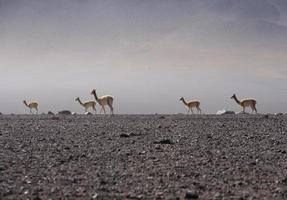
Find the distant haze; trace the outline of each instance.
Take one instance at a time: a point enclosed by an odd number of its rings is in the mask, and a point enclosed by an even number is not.
[[[258,112],[287,112],[287,0],[119,0],[0,0],[0,113],[27,113],[28,111],[21,100],[37,100],[40,104],[40,112],[55,111],[66,109],[83,113],[83,109],[74,99],[79,96],[83,101],[94,99],[90,94],[93,88],[97,89],[99,95],[112,94],[115,98],[115,113],[173,113],[186,112],[186,109],[179,100],[182,95],[187,99],[201,99],[203,113],[213,113],[220,109],[241,110],[230,98],[234,92],[239,98],[252,97],[258,99]]]

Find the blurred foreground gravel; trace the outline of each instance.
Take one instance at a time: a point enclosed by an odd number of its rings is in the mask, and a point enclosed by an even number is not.
[[[0,199],[183,199],[187,198],[192,199],[287,199],[287,116],[261,115],[235,115],[225,116],[203,115],[118,115],[114,117],[99,115],[54,116],[42,115],[1,115],[0,120]]]

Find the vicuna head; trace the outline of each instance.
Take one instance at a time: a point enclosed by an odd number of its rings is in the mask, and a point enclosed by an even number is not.
[[[75,101],[79,101],[80,99],[78,96],[75,100]]]
[[[96,94],[96,90],[94,88],[91,93],[91,95]]]
[[[231,97],[231,99],[237,98],[236,97],[236,95],[234,93]]]
[[[180,101],[183,101],[185,99],[182,97],[181,96]]]

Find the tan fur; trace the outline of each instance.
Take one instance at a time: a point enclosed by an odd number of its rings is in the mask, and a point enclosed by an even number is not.
[[[82,105],[85,109],[85,112],[87,112],[89,108],[92,108],[96,114],[96,102],[94,101],[89,101],[82,103],[79,97],[78,96],[75,100],[79,102],[81,106]]]
[[[187,102],[185,100],[182,96],[180,99],[180,101],[182,101],[188,108],[188,114],[191,110],[192,114],[193,112],[192,108],[196,108],[199,114],[200,112],[201,114],[201,110],[199,106],[200,106],[200,101],[196,100],[194,100]]]
[[[101,107],[100,114],[102,110],[103,110],[106,115],[106,113],[105,106],[108,105],[110,109],[110,114],[114,115],[112,114],[114,114],[113,111],[113,102],[114,98],[110,95],[106,95],[99,97],[97,96],[96,91],[94,88],[91,93],[91,95],[94,95],[95,99]]]
[[[28,104],[26,100],[24,100],[23,103],[30,109],[30,113],[32,113],[33,115],[32,109],[35,109],[37,112],[38,114],[38,103],[34,101],[33,101],[29,103]]]
[[[255,110],[256,114],[257,112],[256,106],[257,102],[256,100],[252,98],[248,98],[240,100],[238,100],[235,94],[230,98],[233,99],[237,102],[235,103],[239,104],[242,108],[243,106],[243,112],[245,112],[245,108],[248,107],[250,107],[252,110],[252,114]]]

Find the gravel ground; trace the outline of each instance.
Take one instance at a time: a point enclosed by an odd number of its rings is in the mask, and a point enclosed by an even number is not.
[[[0,120],[0,199],[186,199],[287,199],[287,116],[261,115],[235,115],[225,116],[203,115],[116,115],[115,117],[95,115],[89,116],[81,115],[71,116],[23,115],[1,115]]]

